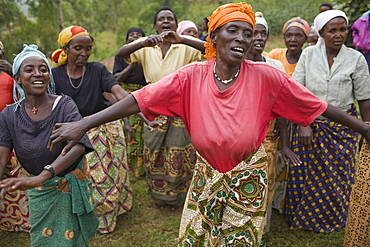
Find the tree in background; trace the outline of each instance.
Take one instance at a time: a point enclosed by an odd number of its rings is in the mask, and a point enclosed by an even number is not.
[[[5,58],[12,63],[15,54],[19,53],[22,49],[23,45],[32,43],[37,44],[42,52],[46,53],[51,50],[59,48],[57,41],[58,34],[61,28],[73,25],[78,25],[87,29],[96,40],[91,60],[100,61],[115,54],[119,47],[124,44],[126,31],[133,26],[137,26],[143,29],[147,35],[154,34],[153,25],[153,15],[161,6],[169,6],[176,12],[179,21],[188,19],[200,24],[203,18],[210,15],[219,5],[231,2],[239,2],[240,0],[139,0],[132,1],[126,0],[111,0],[107,1],[95,0],[0,0],[0,27],[1,33],[0,37],[6,48]],[[314,18],[318,13],[318,7],[324,2],[332,3],[335,9],[341,9],[347,13],[352,23],[364,12],[370,7],[364,0],[331,0],[327,1],[317,0],[292,0],[283,3],[279,0],[247,0],[253,7],[254,11],[262,11],[269,24],[271,34],[280,35],[283,24],[292,17],[299,16],[312,24]],[[21,4],[28,6],[28,18],[20,9]],[[109,38],[103,39],[103,34]]]
[[[350,26],[365,12],[369,10],[370,10],[370,4],[368,1],[360,0],[354,0],[350,1],[346,0],[334,0],[333,3],[334,8],[342,10],[347,14],[349,21]],[[345,41],[346,46],[353,47],[352,40],[353,39],[352,34],[352,29],[349,29],[349,35],[347,36],[346,43]]]

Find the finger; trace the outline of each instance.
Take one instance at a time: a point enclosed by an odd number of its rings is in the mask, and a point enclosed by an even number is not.
[[[47,144],[47,148],[49,149],[53,146],[52,144],[54,140],[58,137],[59,128],[61,127],[61,124],[57,124],[59,123],[55,124],[52,130],[52,132],[50,136]]]
[[[1,189],[0,192],[0,199],[4,199],[7,191],[6,189]]]
[[[70,141],[63,149],[61,153],[62,156],[65,156],[76,143],[75,141]]]

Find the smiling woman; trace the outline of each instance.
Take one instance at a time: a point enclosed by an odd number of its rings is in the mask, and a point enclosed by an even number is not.
[[[52,95],[54,88],[54,82],[48,61],[44,55],[37,50],[37,45],[25,46],[23,51],[14,58],[13,72],[17,90],[14,96],[19,97],[15,104],[7,106],[0,114],[0,178],[3,178],[4,169],[10,151],[14,149],[18,160],[28,177],[11,178],[0,180],[0,200],[4,197],[5,192],[20,189],[28,189],[31,232],[31,246],[65,245],[88,246],[89,240],[94,234],[97,228],[98,221],[93,209],[91,194],[91,183],[87,170],[87,165],[82,155],[93,150],[86,136],[84,136],[68,155],[62,157],[61,152],[65,144],[60,144],[51,153],[47,148],[47,137],[55,123],[60,122],[76,121],[81,119],[76,106],[70,97]],[[80,208],[76,211],[71,208]]]

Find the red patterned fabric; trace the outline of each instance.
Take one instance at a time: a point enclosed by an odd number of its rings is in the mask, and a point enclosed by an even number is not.
[[[30,226],[28,222],[29,218],[28,199],[25,190],[18,190],[13,192],[5,194],[5,200],[0,200],[0,229],[10,231],[24,231],[28,232],[30,230]],[[18,162],[13,153],[10,156],[9,161],[4,174],[5,178],[10,177],[15,177],[22,176],[22,169],[18,169],[12,176],[11,171],[18,167]]]

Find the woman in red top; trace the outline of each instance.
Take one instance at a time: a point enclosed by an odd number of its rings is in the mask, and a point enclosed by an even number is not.
[[[260,246],[266,220],[265,215],[267,203],[266,194],[268,180],[267,173],[268,168],[266,154],[261,143],[267,133],[269,121],[280,115],[289,120],[306,126],[321,114],[334,120],[340,121],[363,134],[370,140],[370,127],[360,121],[349,116],[316,97],[308,90],[291,79],[288,75],[268,65],[245,60],[246,54],[252,42],[255,23],[255,17],[250,5],[245,3],[221,5],[209,18],[209,35],[206,45],[206,56],[210,61],[190,64],[167,76],[158,82],[135,92],[118,103],[103,111],[87,117],[80,121],[68,124],[57,124],[50,138],[49,146],[52,150],[55,144],[64,140],[70,140],[63,152],[67,152],[86,131],[96,125],[141,111],[150,119],[160,114],[181,117],[192,139],[193,144],[199,153],[198,159],[182,217],[179,240],[181,246],[192,246],[247,245]]]

